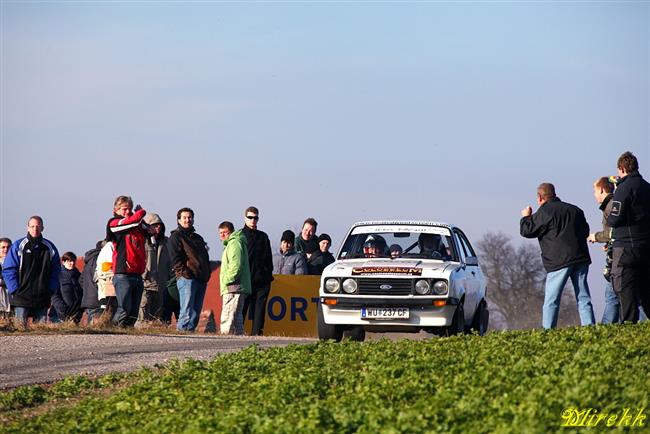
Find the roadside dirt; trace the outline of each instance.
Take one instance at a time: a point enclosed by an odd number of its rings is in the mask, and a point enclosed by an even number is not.
[[[191,358],[199,360],[211,359],[219,354],[237,351],[255,343],[263,348],[315,342],[315,339],[278,337],[252,337],[248,336],[236,337],[205,334],[169,335],[151,334],[48,334],[6,335],[0,337],[0,390],[13,388],[24,385],[50,383],[71,375],[86,375],[95,376],[115,372],[126,372],[176,359],[181,360]]]

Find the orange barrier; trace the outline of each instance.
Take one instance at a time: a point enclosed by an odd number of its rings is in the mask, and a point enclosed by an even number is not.
[[[317,312],[318,292],[320,281],[320,276],[290,275],[274,275],[267,304],[264,335],[271,336],[317,337]],[[217,331],[220,320],[222,302],[220,293],[219,280],[219,267],[212,272],[204,300],[202,317],[208,318],[210,314],[214,315]],[[246,334],[250,333],[252,326],[250,318],[246,318],[245,325]],[[205,328],[200,326],[199,328],[202,332]]]
[[[302,275],[274,275],[267,304],[264,336],[317,337],[317,315],[318,291],[320,283],[320,276]],[[211,262],[212,271],[207,287],[198,330],[204,332],[218,332],[222,307],[222,299],[220,293],[219,276],[220,268],[219,263]],[[252,327],[251,321],[248,317],[245,322],[245,329],[248,335]],[[78,270],[83,271],[83,258],[78,258],[77,264]]]
[[[286,275],[275,275],[272,284],[267,304],[266,316],[264,328],[264,335],[271,336],[317,337],[317,316],[318,292],[320,281],[320,276]],[[252,327],[250,319],[246,319],[245,328],[248,334]]]

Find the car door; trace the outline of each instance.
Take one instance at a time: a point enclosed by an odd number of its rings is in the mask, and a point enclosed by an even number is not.
[[[467,320],[471,320],[477,307],[480,288],[481,274],[476,257],[476,254],[462,231],[456,230],[455,232],[458,239],[465,271],[465,287],[466,291],[465,304],[465,312]]]
[[[464,242],[468,245],[467,246],[475,260],[474,264],[472,265],[471,272],[474,279],[475,277],[476,292],[475,294],[477,306],[486,296],[486,282],[485,277],[482,272],[476,253],[468,239],[463,234],[464,238]]]
[[[467,304],[472,305],[471,296],[471,291],[469,288],[470,282],[468,282],[468,271],[466,266],[464,265],[466,256],[462,243],[458,234],[454,230],[454,241],[461,266],[452,274],[457,287],[462,287],[464,291],[465,297],[464,305],[465,319],[466,325],[471,318],[468,320],[468,313],[469,309]]]

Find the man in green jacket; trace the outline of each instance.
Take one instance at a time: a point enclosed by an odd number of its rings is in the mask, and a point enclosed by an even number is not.
[[[234,225],[228,221],[224,221],[218,226],[220,240],[224,243],[220,273],[220,291],[222,298],[222,307],[220,328],[221,334],[229,334],[240,335],[244,334],[243,304],[245,296],[251,294],[251,278],[246,239],[241,230],[234,232]]]

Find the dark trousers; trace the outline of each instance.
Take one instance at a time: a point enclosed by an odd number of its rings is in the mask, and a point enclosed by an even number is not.
[[[180,305],[179,301],[175,299],[167,292],[164,296],[162,319],[163,323],[170,324],[172,320],[172,315],[178,320],[180,313]]]
[[[650,313],[650,247],[637,248],[625,247],[613,247],[612,282],[614,290],[620,300],[621,316],[621,320],[637,323],[639,318],[639,313],[638,306],[642,306],[646,314]]]
[[[262,335],[264,326],[267,302],[270,290],[270,285],[252,289],[252,293],[245,298],[244,302],[243,313],[243,317],[252,320],[252,326],[251,335]]]
[[[159,289],[145,289],[142,294],[139,312],[138,321],[161,321],[163,313],[164,293],[166,292],[166,288]]]
[[[143,291],[143,280],[140,275],[128,274],[114,274],[112,281],[115,288],[117,303],[117,308],[113,320],[114,325],[122,327],[132,327],[137,320],[138,316],[139,308]]]

